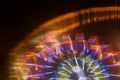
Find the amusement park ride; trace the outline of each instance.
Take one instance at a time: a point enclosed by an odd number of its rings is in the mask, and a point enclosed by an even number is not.
[[[76,33],[73,33],[72,30],[76,30],[80,27],[91,23],[95,23],[103,21],[118,19],[120,18],[120,7],[116,6],[110,6],[108,7],[99,7],[80,10],[74,11],[76,12],[71,12],[57,17],[42,24],[29,35],[13,49],[10,55],[10,60],[11,58],[10,65],[11,63],[10,72],[10,80],[114,80],[112,79],[119,80],[120,78],[120,51],[113,50],[109,44],[101,44],[99,41],[99,37],[97,36],[92,36],[87,40],[86,41],[85,37],[84,33],[83,33],[76,31]],[[71,34],[74,35],[74,38],[71,37]]]

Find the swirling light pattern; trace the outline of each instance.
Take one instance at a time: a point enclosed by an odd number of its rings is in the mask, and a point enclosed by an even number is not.
[[[19,62],[19,68],[21,68],[22,74],[20,74],[23,80],[25,79],[26,80],[109,80],[111,76],[112,77],[116,77],[120,78],[120,76],[118,73],[114,73],[112,72],[114,68],[120,68],[120,64],[119,60],[120,56],[118,52],[116,53],[111,51],[111,49],[109,45],[101,45],[99,42],[97,37],[91,37],[86,41],[83,34],[81,33],[77,33],[75,39],[70,39],[72,38],[68,35],[70,34],[64,34],[53,38],[49,35],[43,36],[40,40],[35,43],[32,43],[27,49],[24,53],[26,54],[24,55],[22,55],[21,58],[23,60],[20,64]]]
[[[97,37],[90,37],[87,41],[84,37],[84,33],[78,33],[72,37],[68,34],[66,32],[83,25],[93,22],[97,22],[107,20],[115,19],[119,19],[120,17],[120,7],[102,7],[100,8],[92,8],[69,13],[54,19],[43,24],[38,28],[31,33],[27,38],[16,47],[10,55],[10,62],[12,66],[11,68],[10,66],[10,74],[14,74],[15,75],[10,75],[11,80],[119,80],[120,78],[120,56],[119,51],[114,51],[109,44],[105,45],[100,44],[100,43]],[[49,26],[51,28],[48,30]],[[14,60],[12,59],[15,58]]]

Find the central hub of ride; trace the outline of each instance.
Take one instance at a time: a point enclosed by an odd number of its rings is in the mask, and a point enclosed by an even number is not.
[[[73,70],[76,74],[78,78],[78,80],[86,80],[87,78],[85,74],[83,69],[79,66],[75,66],[74,65]]]

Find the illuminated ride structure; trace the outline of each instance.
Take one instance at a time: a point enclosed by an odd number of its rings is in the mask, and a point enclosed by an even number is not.
[[[112,79],[119,80],[120,78],[120,52],[118,51],[114,51],[109,44],[105,45],[104,44],[100,44],[99,39],[97,36],[91,36],[87,41],[85,38],[83,33],[74,33],[74,38],[70,35],[69,31],[75,28],[79,28],[81,26],[88,24],[92,22],[96,22],[108,20],[113,19],[119,19],[120,17],[120,7],[102,7],[98,8],[92,8],[78,11],[69,13],[62,16],[58,17],[43,24],[35,30],[13,50],[10,55],[10,65],[11,63],[10,70],[10,80],[114,80]]]

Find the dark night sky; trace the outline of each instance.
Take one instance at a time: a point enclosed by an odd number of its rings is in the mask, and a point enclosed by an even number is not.
[[[115,5],[115,0],[42,0],[38,0],[41,2],[24,2],[20,1],[12,2],[11,0],[8,2],[1,2],[0,5],[0,40],[0,71],[0,80],[7,80],[8,66],[8,55],[10,50],[14,48],[17,44],[18,43],[22,40],[34,29],[39,25],[44,22],[48,20],[63,14],[66,13],[77,10],[85,8],[93,7],[104,6],[111,6]],[[117,27],[118,25],[116,21],[113,25],[115,24]],[[114,28],[116,29],[120,29],[119,27]],[[116,3],[119,5],[119,2]],[[106,29],[107,31],[107,28]]]

